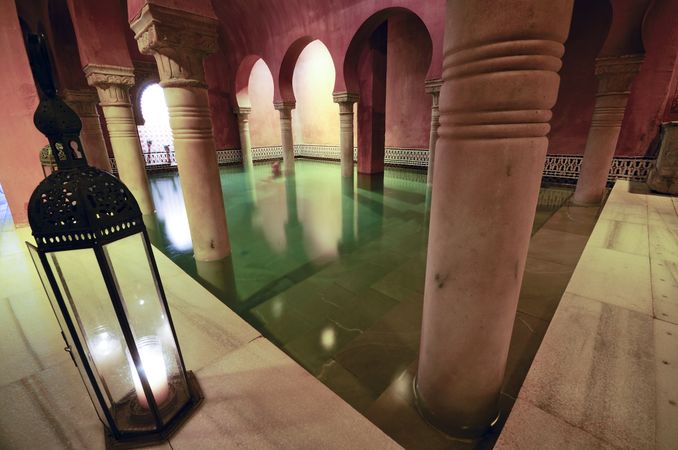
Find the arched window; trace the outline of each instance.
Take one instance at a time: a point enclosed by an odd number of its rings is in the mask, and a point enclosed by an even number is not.
[[[174,149],[172,133],[169,123],[169,115],[162,87],[156,83],[152,83],[143,89],[140,102],[142,115],[144,119],[144,125],[138,126],[139,135],[141,142],[145,160],[147,166],[160,165],[176,165],[174,158]]]

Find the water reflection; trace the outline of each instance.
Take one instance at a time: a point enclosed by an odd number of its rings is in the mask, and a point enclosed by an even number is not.
[[[417,253],[425,253],[431,192],[426,185],[425,172],[387,169],[386,175],[359,175],[353,178],[341,178],[339,164],[299,160],[295,176],[273,178],[269,164],[257,164],[247,170],[235,167],[221,168],[221,179],[229,229],[232,254],[226,261],[208,264],[195,262],[192,256],[191,238],[177,173],[151,175],[152,192],[157,210],[156,219],[145,219],[152,241],[174,261],[235,310],[244,314],[312,276],[339,260],[350,258],[364,246],[375,240],[383,241],[386,249],[397,250],[406,247]],[[536,229],[571,194],[571,189],[550,188],[542,190],[537,212]],[[285,303],[270,304],[270,314],[283,317],[287,307]]]
[[[158,220],[163,226],[165,236],[172,250],[179,253],[187,252],[192,250],[192,243],[187,215],[185,209],[183,196],[180,185],[178,176],[166,175],[154,179],[151,185],[153,198],[156,206],[156,215]]]
[[[212,294],[230,304],[234,304],[238,302],[236,285],[236,279],[233,264],[232,257],[231,256],[215,261],[195,261],[198,278],[202,285],[206,287]]]

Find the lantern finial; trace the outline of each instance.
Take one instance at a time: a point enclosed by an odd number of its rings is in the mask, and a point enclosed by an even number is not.
[[[58,97],[54,85],[47,47],[44,36],[31,34],[27,38],[27,42],[32,72],[39,88],[40,102],[34,114],[34,124],[48,139],[59,170],[66,170],[72,168],[88,166],[79,136],[82,126],[82,122],[76,113],[62,100]]]

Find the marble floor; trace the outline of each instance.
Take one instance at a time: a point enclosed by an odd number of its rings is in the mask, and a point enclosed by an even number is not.
[[[190,241],[177,174],[153,175],[151,181],[158,214],[155,226],[155,244],[186,271],[328,387],[406,448],[492,447],[496,433],[479,442],[454,442],[422,421],[412,405],[411,379],[416,367],[420,331],[430,196],[423,172],[389,169],[382,179],[355,177],[354,183],[342,183],[337,163],[298,160],[294,179],[271,178],[269,165],[257,165],[251,174],[236,168],[222,168],[222,182],[233,254],[225,263],[196,264],[191,257]],[[565,206],[572,191],[569,187],[545,186],[541,191],[510,353],[501,407],[505,417],[510,409],[597,218],[598,208]]]
[[[653,194],[642,184],[618,181],[612,191],[564,293],[496,448],[541,448],[545,449],[582,448],[677,449],[678,442],[678,198]]]

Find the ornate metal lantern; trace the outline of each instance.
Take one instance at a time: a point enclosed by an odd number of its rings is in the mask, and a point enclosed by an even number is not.
[[[167,301],[138,204],[126,186],[112,175],[87,165],[79,135],[81,127],[80,119],[56,94],[52,86],[44,43],[32,36],[29,42],[32,68],[41,88],[41,101],[34,117],[35,126],[47,137],[58,168],[40,183],[32,194],[28,207],[29,221],[38,247],[28,246],[62,331],[66,346],[77,367],[98,415],[104,425],[109,446],[137,445],[165,439],[202,402],[202,394],[193,374],[186,371]]]
[[[39,157],[43,172],[43,175],[46,177],[57,169],[56,161],[52,153],[50,145],[48,144],[41,148],[39,155]]]

